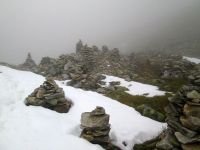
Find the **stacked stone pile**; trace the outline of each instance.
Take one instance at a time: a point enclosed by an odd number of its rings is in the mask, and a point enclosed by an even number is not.
[[[95,50],[93,48],[89,47],[86,45],[84,45],[81,49],[79,53],[80,53],[82,60],[83,68],[85,72],[89,72],[93,71],[96,61],[94,60],[96,59],[95,54]]]
[[[81,137],[85,139],[94,144],[98,144],[107,149],[109,147],[110,143],[109,134],[110,128],[109,119],[109,115],[105,113],[105,109],[102,107],[96,107],[96,109],[91,112],[88,112],[82,113],[81,118],[81,128],[83,129],[81,135]]]
[[[109,59],[113,62],[119,62],[120,60],[120,58],[119,49],[115,48],[114,49],[110,51],[110,58]]]
[[[87,90],[95,90],[101,87],[100,84],[102,79],[105,79],[103,78],[105,77],[100,74],[70,74],[70,79],[72,80],[68,82],[68,85],[78,88],[81,88]]]
[[[24,63],[18,66],[18,68],[22,70],[26,70],[36,72],[37,71],[36,68],[37,66],[35,62],[32,58],[30,53],[28,53],[27,57]]]
[[[65,95],[63,89],[58,87],[58,86],[52,78],[47,78],[45,82],[39,88],[35,89],[33,93],[27,97],[25,101],[26,105],[42,106],[43,107],[56,111],[60,113],[67,113],[69,110],[71,106],[71,102],[65,99]]]
[[[168,107],[165,109],[167,114],[167,120],[168,128],[165,135],[161,141],[157,143],[157,149],[169,150],[173,149],[173,150],[177,149],[190,150],[200,150],[200,85],[199,87],[200,74],[195,74],[197,75],[192,75],[192,78],[190,75],[190,79],[192,84],[187,86],[185,86],[179,90],[179,91],[174,97],[169,99],[170,103]]]

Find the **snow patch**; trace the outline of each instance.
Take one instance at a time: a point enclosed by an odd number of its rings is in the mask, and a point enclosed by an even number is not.
[[[130,90],[129,91],[125,91],[128,93],[132,95],[141,95],[149,97],[165,95],[166,92],[164,91],[160,91],[157,86],[150,85],[141,83],[140,82],[130,81],[130,82],[118,77],[106,75],[103,75],[107,77],[103,80],[102,81],[106,82],[106,85],[104,86],[108,87],[110,82],[114,81],[118,81],[120,82],[120,86],[126,87],[126,88]]]
[[[185,59],[196,64],[200,64],[200,59],[191,57],[183,56],[183,59]]]
[[[57,150],[55,149],[64,150],[81,150],[85,149],[90,150],[103,150],[99,145],[92,144],[79,137],[81,130],[79,129],[81,113],[91,111],[97,106],[101,106],[105,108],[107,114],[110,114],[110,119],[111,129],[110,136],[113,143],[124,150],[131,150],[134,144],[143,142],[156,136],[166,128],[166,124],[161,123],[142,116],[132,108],[122,104],[116,101],[97,93],[89,91],[85,91],[64,85],[63,81],[56,81],[59,86],[63,88],[66,97],[73,101],[73,105],[69,112],[65,114],[61,114],[42,107],[28,106],[24,106],[24,100],[34,89],[38,87],[44,82],[45,78],[39,75],[30,72],[14,70],[4,66],[0,66],[0,88],[0,149],[5,150],[26,150],[24,149],[33,150]],[[122,145],[124,141],[128,145],[126,146]]]

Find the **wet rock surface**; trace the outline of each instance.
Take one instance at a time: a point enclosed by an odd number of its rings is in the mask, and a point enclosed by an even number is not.
[[[39,88],[35,89],[33,93],[32,93],[27,97],[25,101],[26,105],[41,106],[55,111],[61,113],[67,113],[69,110],[71,106],[71,102],[65,99],[65,95],[63,89],[58,87],[58,86],[52,78],[46,78],[46,80]]]

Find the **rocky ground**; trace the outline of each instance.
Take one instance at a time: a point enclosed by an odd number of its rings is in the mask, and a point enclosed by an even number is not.
[[[175,91],[183,85],[187,83],[186,78],[194,68],[195,64],[183,59],[181,55],[173,55],[173,54],[155,51],[145,52],[132,53],[128,55],[122,55],[117,48],[111,50],[106,46],[104,46],[100,49],[95,46],[90,47],[86,44],[84,45],[80,40],[76,46],[76,53],[62,55],[58,58],[43,57],[39,65],[36,65],[30,54],[28,54],[27,58],[23,64],[16,67],[23,70],[29,70],[48,77],[54,77],[55,79],[66,80],[70,79],[69,85],[80,88],[84,89],[97,90],[102,79],[102,74],[112,75],[117,76],[123,78],[128,81],[133,80],[151,84],[156,85],[165,90],[170,91]]]
[[[62,55],[58,58],[43,57],[38,66],[36,64],[29,53],[24,63],[18,66],[12,66],[8,64],[3,64],[5,65],[14,68],[31,71],[47,77],[51,77],[51,80],[48,79],[44,84],[37,89],[26,99],[27,105],[39,105],[62,113],[68,111],[72,103],[64,99],[63,92],[55,83],[52,79],[63,80],[70,80],[67,84],[74,87],[86,90],[92,90],[105,95],[137,109],[141,114],[155,120],[168,123],[168,128],[164,134],[142,145],[136,145],[134,149],[174,149],[181,149],[188,150],[192,149],[197,150],[199,147],[199,131],[200,125],[199,121],[200,91],[200,65],[193,63],[182,58],[182,56],[157,51],[134,53],[127,55],[122,55],[117,48],[111,50],[106,46],[104,46],[100,49],[95,46],[90,47],[86,44],[84,45],[80,40],[76,46],[76,53]],[[165,96],[148,98],[144,96],[132,96],[126,93],[127,88],[119,86],[120,82],[111,82],[109,87],[104,87],[105,82],[101,81],[106,77],[102,74],[117,76],[123,78],[127,81],[133,80],[158,86],[161,89],[171,93]],[[109,142],[108,134],[110,129],[107,121],[107,124],[99,127],[93,126],[84,126],[81,136],[94,143],[99,142],[104,144]],[[82,116],[82,124],[84,124],[85,120],[90,119],[90,115],[94,117],[93,113],[87,113]],[[101,109],[102,112],[95,114],[99,117],[107,117],[103,109]],[[104,137],[99,139],[97,135],[103,135]],[[168,99],[171,95],[174,98],[172,98]],[[55,99],[59,99],[59,101],[55,101]],[[40,99],[46,99],[44,101]]]
[[[178,91],[174,96],[169,98],[169,103],[166,108],[165,106],[166,117],[167,115],[166,121],[168,125],[168,127],[166,131],[158,137],[143,144],[139,145],[135,145],[135,150],[140,149],[138,150],[144,149],[167,150],[199,150],[200,148],[200,137],[199,133],[200,125],[200,115],[199,117],[200,111],[200,70],[196,70],[193,74],[188,77],[189,79],[189,84],[184,86],[180,89]]]

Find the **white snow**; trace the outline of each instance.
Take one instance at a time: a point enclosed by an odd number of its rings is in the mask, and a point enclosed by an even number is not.
[[[79,126],[81,113],[84,112],[93,110],[97,106],[103,106],[108,114],[110,114],[110,118],[111,130],[110,134],[112,142],[124,150],[131,150],[134,144],[146,141],[159,134],[166,126],[166,124],[160,123],[142,116],[132,108],[97,93],[89,91],[85,91],[67,86],[60,81],[56,81],[59,86],[63,88],[66,98],[70,99],[73,103],[73,106],[68,113],[61,114],[42,107],[30,106],[25,106],[24,100],[33,90],[41,85],[45,79],[41,76],[30,72],[20,71],[8,68],[9,67],[0,66],[0,92],[0,150],[67,150],[101,150],[102,148],[98,145],[94,145],[79,137],[81,131]],[[127,143],[127,146],[122,145],[123,141]]]
[[[183,56],[183,59],[185,59],[196,64],[199,64],[200,63],[200,59],[191,57]]]
[[[108,87],[110,82],[114,81],[118,81],[120,82],[120,86],[121,86],[125,87],[129,89],[129,91],[125,91],[128,93],[132,95],[143,95],[149,97],[157,96],[161,95],[165,95],[166,92],[162,91],[159,90],[157,86],[149,85],[150,84],[145,84],[133,81],[130,81],[130,82],[118,77],[106,75],[103,75],[107,77],[103,80],[102,81],[106,82],[106,85],[104,86]]]

